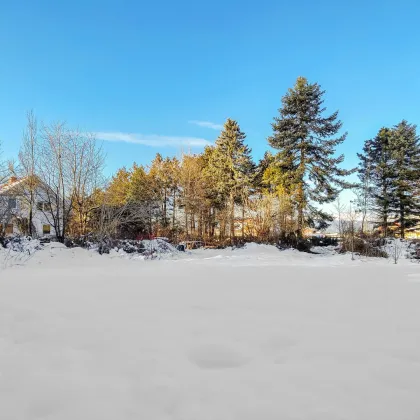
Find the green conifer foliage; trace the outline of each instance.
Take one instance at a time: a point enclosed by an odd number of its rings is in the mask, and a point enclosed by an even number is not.
[[[342,122],[337,119],[338,111],[329,116],[324,116],[323,97],[325,93],[317,83],[311,85],[304,77],[299,77],[294,87],[290,89],[282,99],[282,106],[279,110],[279,117],[275,117],[272,124],[273,134],[268,140],[270,145],[279,151],[277,156],[280,161],[287,164],[289,187],[296,190],[295,196],[297,211],[297,234],[301,237],[304,226],[319,217],[328,217],[323,213],[318,211],[314,205],[332,202],[343,188],[352,186],[343,179],[354,171],[339,168],[344,159],[344,155],[335,156],[336,147],[346,139],[346,133],[334,138],[341,130]]]
[[[254,165],[252,161],[250,148],[244,142],[246,135],[241,131],[237,122],[228,118],[212,150],[207,150],[208,158],[206,170],[207,174],[214,180],[215,187],[218,193],[219,201],[223,203],[229,214],[230,235],[232,239],[235,235],[234,228],[234,212],[235,202],[240,202],[246,194],[245,191],[251,187],[254,169]]]

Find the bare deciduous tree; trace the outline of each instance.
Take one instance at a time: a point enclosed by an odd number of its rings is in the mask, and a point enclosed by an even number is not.
[[[353,191],[356,197],[354,201],[356,206],[356,210],[361,216],[361,233],[364,234],[366,233],[368,223],[368,219],[371,214],[373,206],[372,192],[372,188],[370,176],[370,171],[368,170],[366,174],[362,177],[362,181],[360,185]]]
[[[91,197],[96,189],[103,187],[104,182],[103,173],[104,159],[104,155],[101,148],[97,145],[95,137],[91,133],[85,134],[78,132],[72,132],[69,141],[69,152],[70,182],[72,186],[71,198],[75,231],[76,235],[85,235],[86,233],[88,219],[94,207]]]
[[[135,202],[127,202],[120,204],[113,204],[109,192],[97,191],[93,201],[96,205],[92,210],[93,217],[90,221],[89,226],[92,230],[94,238],[98,243],[101,248],[107,245],[109,241],[118,237],[123,229],[133,224],[143,223],[149,216],[149,210],[146,206],[142,206]]]
[[[352,260],[354,260],[355,247],[356,237],[356,226],[358,215],[351,203],[347,211],[344,216],[344,220],[341,220],[342,232],[343,236],[343,240],[346,244],[345,245],[346,249],[350,250]]]
[[[346,207],[341,201],[340,196],[338,196],[334,204],[334,207],[337,213],[338,230],[339,232],[340,237],[343,237],[344,232],[344,223],[343,216],[346,211]]]
[[[40,198],[46,201],[42,209],[45,216],[54,227],[57,239],[63,243],[71,221],[72,215],[76,216],[79,233],[85,232],[88,215],[91,210],[89,197],[102,181],[102,171],[104,160],[101,148],[97,145],[94,137],[89,134],[67,129],[64,123],[56,123],[43,126],[37,162],[37,175],[41,181]]]
[[[5,194],[2,194],[0,189],[0,237],[3,237],[6,231],[7,226],[10,221],[12,217],[12,210],[9,204],[9,196]],[[9,166],[6,162],[2,160],[2,146],[0,141],[0,185],[4,184],[9,180],[10,174]]]
[[[400,258],[403,251],[403,244],[402,240],[398,238],[394,238],[392,244],[391,251],[392,249],[392,258],[394,262],[394,264],[397,264]]]
[[[33,220],[36,203],[36,194],[39,183],[39,179],[36,175],[38,165],[39,153],[39,149],[37,121],[32,110],[27,113],[27,126],[23,136],[22,146],[19,152],[18,166],[11,165],[11,170],[13,175],[20,179],[24,179],[24,182],[18,184],[15,190],[22,208],[28,216],[26,222],[21,224],[21,231],[32,236],[35,234]]]

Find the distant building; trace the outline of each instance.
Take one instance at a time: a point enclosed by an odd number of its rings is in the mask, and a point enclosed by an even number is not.
[[[420,239],[420,223],[419,223],[414,226],[406,229],[405,231],[405,235],[406,239]]]
[[[412,216],[407,218],[407,221],[410,222],[409,227],[405,227],[405,239],[420,239],[420,222],[416,222],[417,217]],[[389,223],[387,227],[387,233],[395,236],[396,237],[400,237],[400,229],[401,225],[396,219],[395,217],[390,217]],[[382,234],[385,232],[383,226],[378,226],[375,230],[377,233]]]
[[[29,230],[29,222],[30,202],[28,192],[28,178],[17,179],[16,177],[11,177],[6,183],[0,184],[0,235],[6,235],[28,234]],[[48,199],[43,185],[40,182],[33,195],[32,212],[32,236],[37,237],[55,235],[55,230],[51,223],[52,219],[51,206]]]

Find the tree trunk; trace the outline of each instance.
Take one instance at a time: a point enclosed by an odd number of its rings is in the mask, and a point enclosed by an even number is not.
[[[172,228],[175,229],[176,210],[176,192],[174,189],[173,196],[173,206],[172,223]]]
[[[28,219],[28,230],[29,236],[33,236],[32,222],[33,220],[33,211],[31,203],[30,205]]]
[[[167,221],[167,191],[165,187],[164,192],[163,209],[163,215],[164,217],[163,222],[163,226],[166,227]]]
[[[401,239],[405,239],[405,210],[403,205],[401,205],[400,208],[400,235]]]
[[[242,236],[242,240],[244,240],[245,234],[245,205],[243,202],[242,209],[242,233],[241,231]]]
[[[200,237],[202,238],[203,236],[203,212],[204,211],[200,210],[199,218],[198,231]]]
[[[230,235],[231,239],[234,239],[235,235],[234,220],[234,196],[232,192],[230,195]]]
[[[363,235],[365,232],[365,228],[364,230],[365,224],[365,219],[366,217],[365,213],[363,213],[361,227],[361,234]]]
[[[298,226],[297,233],[299,238],[302,238],[303,234],[304,222],[304,214],[303,216],[305,203],[304,190],[304,179],[303,181],[305,166],[305,157],[304,150],[301,150],[299,169],[300,171],[300,177],[298,189]]]
[[[210,234],[211,238],[214,238],[215,226],[215,222],[216,210],[214,209],[210,209],[209,221],[210,225],[209,227],[210,231]]]
[[[185,230],[187,232],[185,232],[188,239],[188,231],[189,233],[188,226],[188,213],[186,208],[184,208],[185,224]]]
[[[303,213],[304,209],[303,196],[303,188],[302,184],[300,184],[299,189],[298,209],[298,224],[297,229],[298,237],[302,239],[303,234],[304,218]]]

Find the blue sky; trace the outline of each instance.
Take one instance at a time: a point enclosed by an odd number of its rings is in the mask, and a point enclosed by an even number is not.
[[[200,151],[204,143],[215,141],[220,126],[227,117],[238,119],[257,160],[267,149],[267,137],[271,132],[270,124],[280,105],[281,98],[298,76],[305,76],[312,82],[318,82],[327,91],[325,103],[329,112],[338,111],[349,137],[339,151],[346,154],[345,167],[356,165],[356,152],[360,150],[364,140],[373,136],[381,126],[394,125],[404,118],[413,123],[420,124],[419,102],[420,94],[420,7],[417,1],[277,1],[100,1],[3,1],[0,16],[0,134],[5,156],[10,158],[17,154],[25,122],[25,112],[32,108],[41,122],[65,120],[69,125],[100,133],[107,156],[107,173],[111,173],[121,166],[149,162],[157,151],[165,155],[179,155],[182,150]]]

